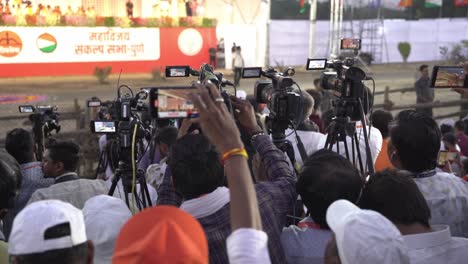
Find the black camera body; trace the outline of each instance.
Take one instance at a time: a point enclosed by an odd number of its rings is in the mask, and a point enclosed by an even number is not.
[[[284,137],[284,132],[290,125],[292,123],[301,121],[302,111],[302,100],[300,95],[294,92],[292,87],[295,83],[291,77],[295,73],[294,69],[289,68],[283,72],[277,72],[274,68],[270,68],[264,71],[259,67],[243,68],[243,78],[256,78],[265,77],[271,80],[260,80],[256,82],[254,89],[254,95],[258,103],[267,104],[270,113],[266,120],[268,128],[272,132],[273,136]]]
[[[19,106],[19,113],[30,113],[29,119],[33,124],[33,129],[34,139],[38,147],[36,155],[37,160],[41,162],[45,143],[45,139],[52,135],[50,134],[54,129],[58,134],[61,129],[59,122],[59,118],[60,114],[57,112],[58,108],[57,106],[43,105],[38,105],[35,107],[31,105],[23,105]]]
[[[327,63],[324,58],[326,70],[321,75],[320,81],[321,87],[325,90],[329,90],[334,91],[338,95],[339,99],[334,102],[337,111],[336,116],[350,117],[352,121],[357,121],[361,119],[359,100],[362,102],[365,108],[370,99],[366,88],[362,81],[366,79],[366,75],[364,71],[354,65],[355,62],[354,58],[346,58],[343,60],[335,60]]]

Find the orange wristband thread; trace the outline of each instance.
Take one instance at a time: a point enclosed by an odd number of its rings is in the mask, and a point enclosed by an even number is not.
[[[236,148],[229,150],[222,154],[222,156],[221,160],[222,164],[224,164],[226,160],[233,156],[242,156],[248,159],[248,155],[245,149],[243,148]]]

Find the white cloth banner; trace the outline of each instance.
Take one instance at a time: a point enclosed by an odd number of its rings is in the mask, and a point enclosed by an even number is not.
[[[97,27],[93,28],[77,27],[4,27],[0,29],[0,63],[40,63],[49,62],[53,63],[68,62],[94,62],[117,61],[154,61],[160,59],[160,33],[158,28],[115,28]]]

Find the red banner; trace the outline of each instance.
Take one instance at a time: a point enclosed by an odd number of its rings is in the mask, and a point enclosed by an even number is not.
[[[458,7],[468,6],[468,0],[455,0],[455,6]]]
[[[192,67],[198,67],[203,63],[209,63],[209,49],[217,45],[216,28],[160,28],[160,45],[160,58],[154,61],[133,61],[85,62],[67,62],[47,63],[43,62],[35,63],[1,63],[1,55],[0,58],[0,77],[46,76],[86,75],[92,75],[95,67],[101,67],[112,66],[112,73],[119,73],[121,69],[123,74],[130,73],[149,73],[156,68],[161,69],[168,65],[189,65]],[[151,36],[146,37],[151,38]]]

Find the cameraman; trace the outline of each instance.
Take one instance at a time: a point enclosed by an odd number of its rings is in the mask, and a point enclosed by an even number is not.
[[[302,92],[302,107],[303,107],[302,120],[297,127],[296,131],[302,142],[306,152],[308,156],[323,147],[319,143],[326,140],[326,136],[318,132],[318,128],[316,124],[310,121],[309,117],[312,113],[314,108],[314,99],[310,94],[306,92]],[[296,135],[292,129],[287,129],[285,133],[287,135],[286,139],[293,143],[294,152],[296,161],[297,161],[298,165],[302,166],[303,160],[300,154],[297,144],[295,144],[296,140]],[[300,94],[300,91],[294,91]]]

